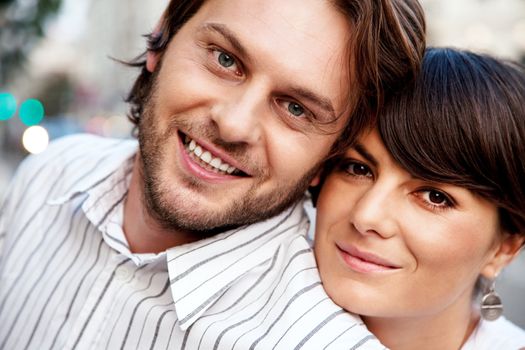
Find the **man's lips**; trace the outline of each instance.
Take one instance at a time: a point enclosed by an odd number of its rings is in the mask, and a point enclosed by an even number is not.
[[[357,271],[367,273],[372,272],[393,271],[402,267],[384,258],[372,253],[362,251],[351,245],[342,245],[336,244],[337,247],[345,263],[352,269]]]
[[[184,152],[195,162],[200,165],[203,169],[216,175],[223,176],[231,178],[236,177],[246,177],[250,176],[248,172],[237,161],[222,150],[207,142],[195,139],[179,131],[178,134]]]

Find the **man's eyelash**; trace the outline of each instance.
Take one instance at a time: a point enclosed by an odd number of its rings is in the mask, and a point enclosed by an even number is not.
[[[219,63],[218,58],[219,60],[219,55],[224,54],[230,57],[234,62],[240,73],[236,74],[239,75],[245,70],[243,66],[239,59],[233,54],[226,50],[215,45],[207,45],[208,54],[211,58],[212,64],[223,71],[233,71],[225,67]]]

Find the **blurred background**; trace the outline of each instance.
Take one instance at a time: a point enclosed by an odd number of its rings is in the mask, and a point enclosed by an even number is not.
[[[49,140],[72,133],[85,132],[118,137],[130,137],[131,125],[125,117],[127,109],[123,100],[137,72],[116,62],[110,58],[128,60],[141,53],[145,47],[143,35],[151,31],[169,0],[0,0],[0,98],[14,97],[19,106],[29,99],[36,99],[42,103],[45,113],[37,127],[27,127],[16,115],[8,120],[0,115],[0,199],[18,163],[29,153],[37,153],[45,149]],[[430,45],[456,46],[486,52],[525,63],[525,0],[421,0],[426,12]],[[525,253],[521,255],[499,278],[497,289],[503,299],[507,317],[525,328]]]

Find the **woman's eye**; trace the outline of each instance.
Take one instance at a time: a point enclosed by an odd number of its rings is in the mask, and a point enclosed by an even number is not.
[[[429,201],[435,204],[441,204],[447,201],[446,197],[443,194],[437,191],[429,191],[428,195]]]
[[[432,208],[438,208],[442,209],[449,208],[454,206],[454,202],[444,193],[438,190],[429,189],[420,191],[421,198]]]
[[[353,176],[360,177],[364,177],[371,178],[373,175],[370,169],[367,165],[361,163],[355,162],[351,162],[346,165],[345,169],[347,173]]]

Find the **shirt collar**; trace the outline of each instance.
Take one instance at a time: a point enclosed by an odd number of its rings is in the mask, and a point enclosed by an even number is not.
[[[86,217],[101,233],[106,244],[121,254],[133,261],[137,266],[141,266],[145,264],[162,262],[166,262],[166,252],[156,253],[133,253],[130,248],[129,243],[123,230],[124,216],[124,203],[128,194],[134,163],[134,157],[132,156],[118,163],[116,169],[107,169],[112,170],[108,175],[103,177],[84,192],[87,196],[82,205],[82,209]]]
[[[97,164],[95,171],[84,175],[70,190],[62,192],[46,202],[51,205],[62,205],[80,196],[84,196],[82,207],[85,216],[98,230],[102,235],[105,242],[116,251],[130,259],[139,266],[148,263],[165,259],[165,253],[155,254],[135,254],[130,251],[128,242],[123,231],[123,221],[124,201],[127,196],[138,142],[132,140],[119,141],[118,149],[105,158],[103,162],[98,159],[93,159]]]
[[[172,248],[167,251],[168,269],[172,294],[176,311],[181,329],[185,330],[207,310],[231,286],[253,269],[270,261],[273,255],[282,241],[282,237],[297,234],[303,234],[307,231],[308,221],[303,210],[303,202],[301,201],[282,213],[268,220],[219,234],[211,238],[185,245]]]

